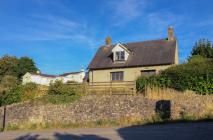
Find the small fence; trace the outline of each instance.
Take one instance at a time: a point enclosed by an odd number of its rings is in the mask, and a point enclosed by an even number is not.
[[[81,88],[84,88],[87,94],[135,94],[136,92],[136,83],[131,81],[124,81],[120,82],[101,82],[85,83],[81,84],[73,83],[68,83],[69,85],[76,86],[81,86]]]

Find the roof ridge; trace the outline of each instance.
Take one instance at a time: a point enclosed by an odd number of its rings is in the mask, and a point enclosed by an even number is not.
[[[83,72],[81,71],[76,71],[74,72],[68,72],[58,75],[61,76],[62,76],[70,74],[75,74]]]
[[[168,41],[167,38],[163,38],[159,39],[145,40],[141,41],[129,42],[121,43],[123,42],[118,42],[114,44],[110,45],[110,47],[115,46],[119,43],[119,44],[124,45],[132,44],[139,43],[149,42],[160,41],[165,41],[163,40]],[[101,45],[100,48],[103,47],[105,47],[105,45]],[[174,39],[174,41],[175,41],[175,40]]]
[[[168,38],[161,38],[163,39],[158,39],[148,40],[138,41],[134,42],[130,42],[122,43],[123,44],[129,44],[140,43],[147,42],[160,41],[165,41],[163,40],[168,41],[166,39]]]
[[[35,75],[47,77],[57,77],[59,75],[53,75],[40,73],[35,73],[27,72],[31,74],[31,75]]]

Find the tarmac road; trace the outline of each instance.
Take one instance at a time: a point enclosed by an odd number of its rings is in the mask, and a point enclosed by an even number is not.
[[[171,140],[213,140],[213,122],[199,122],[195,123],[182,123],[164,124],[133,126],[121,128],[95,128],[73,129],[57,129],[45,130],[23,131],[8,131],[0,133],[0,140],[53,140],[109,140]]]

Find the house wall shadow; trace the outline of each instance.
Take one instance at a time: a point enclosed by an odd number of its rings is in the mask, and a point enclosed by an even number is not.
[[[67,134],[55,133],[54,135],[56,139],[57,140],[77,140],[75,139],[80,140],[110,140],[106,138],[105,138],[95,135],[81,135]]]
[[[45,139],[41,139],[37,138],[40,136],[37,134],[28,134],[21,136],[15,139],[16,140],[47,140]]]
[[[125,140],[173,140],[212,140],[213,138],[213,123],[212,121],[209,125],[209,122],[190,122],[186,123],[180,122],[182,123],[175,122],[177,123],[161,124],[141,125],[136,126],[132,126],[118,129],[117,131],[122,139]]]
[[[54,133],[53,138],[54,136],[54,140],[110,140],[106,138],[105,138],[95,135],[76,135],[68,133]],[[49,140],[49,138],[47,139],[43,138],[39,138],[39,135],[37,134],[28,134],[21,136],[13,140]]]

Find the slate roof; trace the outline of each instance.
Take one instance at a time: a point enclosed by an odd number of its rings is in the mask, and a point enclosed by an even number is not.
[[[54,78],[58,76],[54,75],[51,75],[39,73],[31,73],[34,75],[38,75],[44,77],[50,78]]]
[[[146,66],[165,65],[174,64],[175,60],[176,42],[176,40],[170,41],[166,39],[158,39],[160,40],[155,40],[139,42],[125,43],[120,43],[124,46],[130,51],[130,54],[127,60],[123,62],[114,62],[112,56],[112,50],[115,45],[107,46],[101,46],[96,53],[94,57],[88,67],[88,69],[101,69],[116,68],[135,67],[142,66]]]
[[[68,72],[70,73],[65,73],[58,76],[67,76],[71,74],[78,74],[82,72]]]
[[[77,74],[82,72],[68,72],[70,73],[66,73],[59,75],[51,75],[39,73],[30,73],[33,75],[38,75],[44,77],[50,78],[54,78],[60,76],[67,76],[71,74]]]

